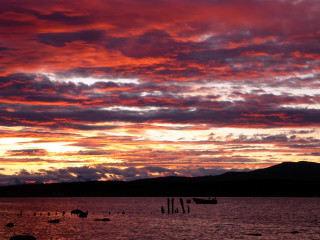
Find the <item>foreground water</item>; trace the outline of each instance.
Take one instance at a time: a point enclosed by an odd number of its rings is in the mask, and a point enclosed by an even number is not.
[[[167,214],[167,198],[160,198],[4,198],[0,199],[0,239],[9,239],[12,235],[25,234],[33,235],[39,240],[95,240],[118,239],[320,239],[320,198],[219,198],[218,205],[197,205],[193,203],[189,204],[190,213],[182,213],[179,198],[175,198],[175,208],[179,208],[179,213]],[[69,213],[74,209],[81,209],[89,213],[87,218],[80,218]],[[109,217],[110,222],[98,222],[93,219]],[[60,223],[47,223],[53,219],[60,219]],[[10,222],[14,223],[14,227],[9,228],[4,225]],[[166,214],[161,213],[161,206],[165,206]],[[18,216],[21,210],[23,216]],[[185,202],[189,198],[183,198]]]

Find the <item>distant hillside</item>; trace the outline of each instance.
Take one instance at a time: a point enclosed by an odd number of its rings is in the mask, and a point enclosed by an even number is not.
[[[197,182],[220,181],[238,181],[253,180],[251,181],[260,180],[277,180],[300,181],[320,181],[320,163],[309,162],[303,161],[298,162],[286,162],[266,168],[245,172],[228,172],[220,175],[214,176],[192,177],[179,177],[175,176],[169,177],[164,177],[148,179],[144,179],[136,180],[136,182]]]
[[[217,176],[216,180],[217,179],[222,180],[292,180],[311,181],[315,180],[320,181],[320,165],[319,163],[300,161],[302,162],[284,162],[280,164],[272,166],[267,168],[255,170],[247,172],[228,172],[224,174]]]
[[[320,197],[320,164],[311,162],[285,162],[268,168],[245,172],[228,172],[219,176],[189,177],[167,177],[148,179],[143,179],[129,182],[117,181],[83,182],[47,184],[27,184],[21,185],[0,187],[0,197],[24,197],[28,196],[41,197],[78,196],[103,196],[107,197],[114,196],[214,196],[269,196]]]

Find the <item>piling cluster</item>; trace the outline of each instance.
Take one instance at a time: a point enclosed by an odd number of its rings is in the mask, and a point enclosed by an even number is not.
[[[179,213],[179,209],[177,206],[175,209],[175,200],[173,197],[172,199],[168,198],[167,201],[167,213],[170,214]],[[180,202],[182,213],[186,213],[185,207],[184,206],[184,202],[182,198],[180,198]],[[163,206],[161,207],[161,211],[164,215],[165,211],[165,210]],[[188,204],[187,207],[187,212],[190,213],[190,208]]]

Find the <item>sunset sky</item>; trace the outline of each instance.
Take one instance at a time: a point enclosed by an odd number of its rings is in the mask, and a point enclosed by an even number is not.
[[[108,0],[2,0],[0,7],[0,185],[39,182],[60,182],[94,180],[123,180],[174,175],[181,176],[215,175],[232,170],[248,170],[266,167],[286,161],[307,161],[320,162],[320,0]]]

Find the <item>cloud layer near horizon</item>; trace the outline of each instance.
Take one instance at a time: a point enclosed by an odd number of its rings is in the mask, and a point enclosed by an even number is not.
[[[246,0],[242,1],[203,0],[109,1],[95,0],[89,1],[51,1],[30,0],[10,1],[4,0],[0,8],[0,147],[2,173],[0,180],[3,184],[14,181],[14,177],[29,173],[31,178],[23,181],[64,181],[64,177],[56,178],[49,174],[43,173],[43,169],[52,168],[54,173],[77,167],[89,170],[98,166],[119,171],[117,178],[122,179],[168,175],[182,175],[195,176],[213,173],[210,169],[249,169],[267,166],[284,161],[319,161],[320,85],[320,29],[318,21],[320,6],[317,0],[277,1]],[[98,175],[89,179],[115,179],[113,175],[98,171]],[[134,169],[135,175],[129,177],[124,173],[128,169]],[[66,181],[76,180],[79,175],[73,172]],[[147,168],[161,168],[167,171],[146,171]],[[196,169],[209,169],[202,172]]]

